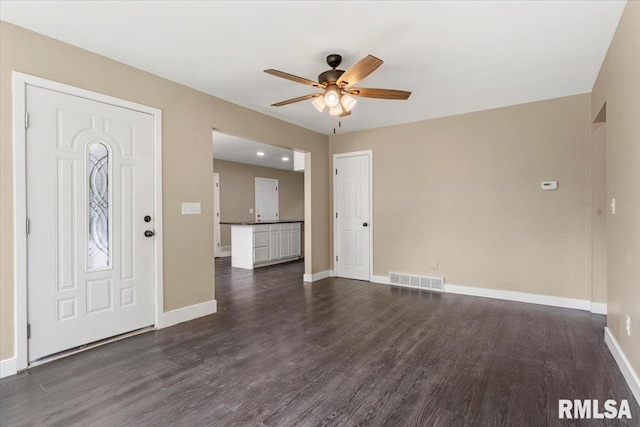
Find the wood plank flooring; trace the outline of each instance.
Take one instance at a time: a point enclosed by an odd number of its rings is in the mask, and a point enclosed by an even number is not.
[[[0,426],[314,426],[318,425],[415,426],[639,426],[640,411],[603,340],[605,317],[580,311],[392,287],[342,279],[328,279],[311,284],[302,284],[303,263],[298,262],[250,271],[230,268],[228,258],[216,262],[216,284],[219,313],[162,330],[146,333],[43,365],[0,381]],[[559,398],[629,400],[633,420],[559,421],[557,411]]]

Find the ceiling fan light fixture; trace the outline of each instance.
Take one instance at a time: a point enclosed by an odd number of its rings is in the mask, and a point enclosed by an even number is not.
[[[312,103],[316,109],[320,112],[322,112],[324,109],[326,105],[325,101],[323,96],[317,96],[312,102]]]
[[[344,112],[342,105],[341,106],[339,102],[336,106],[332,107],[330,107],[330,112],[329,110],[330,115],[334,116],[338,116]]]
[[[345,111],[351,111],[352,109],[355,105],[357,101],[356,99],[348,94],[343,94],[340,100],[340,102]]]
[[[340,91],[335,85],[330,87],[325,91],[323,98],[325,103],[328,107],[336,107],[340,102]]]

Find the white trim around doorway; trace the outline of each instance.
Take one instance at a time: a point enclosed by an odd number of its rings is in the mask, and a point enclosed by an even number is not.
[[[367,155],[369,160],[369,232],[369,240],[370,244],[369,253],[369,281],[372,281],[374,277],[373,271],[374,271],[373,259],[374,236],[373,230],[375,226],[373,212],[373,188],[374,184],[373,179],[373,150],[364,150],[362,151],[334,154],[332,164],[332,169],[331,173],[333,177],[333,211],[332,215],[333,227],[333,263],[332,276],[338,274],[338,265],[336,261],[335,255],[337,251],[337,229],[335,220],[336,214],[336,201],[337,190],[336,186],[337,184],[336,175],[333,171],[335,168],[336,159],[346,157],[351,157],[363,155]]]
[[[14,235],[14,356],[15,362],[12,367],[17,372],[28,368],[27,321],[27,250],[26,227],[26,115],[26,87],[30,85],[149,114],[154,117],[154,222],[155,228],[154,251],[154,320],[156,329],[163,327],[163,247],[162,204],[162,114],[161,110],[68,85],[18,72],[12,71],[12,101],[13,177]],[[6,371],[3,363],[3,376],[12,374]]]

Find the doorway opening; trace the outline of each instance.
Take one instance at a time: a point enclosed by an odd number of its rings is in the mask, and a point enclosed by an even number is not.
[[[263,268],[275,269],[286,263],[298,262],[300,266],[300,282],[306,267],[310,269],[310,258],[305,257],[305,221],[309,219],[311,206],[305,197],[309,192],[310,180],[305,167],[305,159],[311,155],[294,149],[254,141],[222,132],[218,130],[212,130],[212,148],[214,183],[214,239],[216,246],[216,283],[230,274],[246,275]]]
[[[606,111],[606,102],[596,117],[591,127],[590,167],[591,179],[591,232],[590,236],[591,244],[591,299],[592,311],[606,315],[607,295],[607,217],[612,208],[608,206],[610,198],[608,194],[607,165]]]

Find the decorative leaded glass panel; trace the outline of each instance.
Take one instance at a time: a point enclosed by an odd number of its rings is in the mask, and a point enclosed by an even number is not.
[[[94,143],[89,146],[88,178],[89,182],[89,225],[88,248],[88,265],[89,269],[96,269],[105,268],[110,265],[109,212],[109,154],[106,146],[101,143]]]

